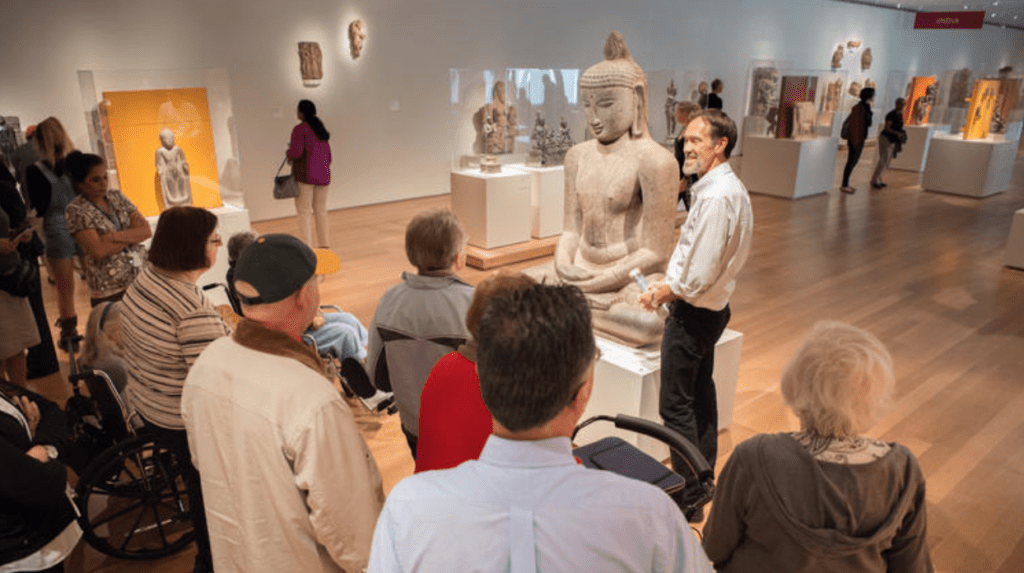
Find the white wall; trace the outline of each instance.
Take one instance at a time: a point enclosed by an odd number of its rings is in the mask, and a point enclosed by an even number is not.
[[[637,61],[646,69],[705,69],[726,81],[725,109],[738,116],[744,103],[749,62],[754,59],[776,59],[804,69],[825,69],[836,44],[858,38],[874,52],[873,74],[883,95],[889,69],[930,74],[966,66],[989,74],[1005,64],[1024,71],[1024,32],[987,27],[972,31],[913,31],[911,14],[822,0],[722,0],[711,2],[584,0],[560,1],[549,5],[491,0],[292,0],[0,0],[0,63],[0,114],[20,116],[23,127],[53,114],[63,121],[79,145],[87,147],[87,130],[75,71],[225,67],[229,70],[246,202],[255,221],[293,214],[292,204],[271,199],[271,177],[282,157],[299,98],[314,99],[331,134],[334,155],[331,209],[447,192],[451,155],[448,68],[561,67],[582,69],[598,61],[606,34],[614,28],[622,31]],[[318,41],[324,53],[325,78],[319,88],[302,88],[297,53],[298,41]],[[364,55],[355,62],[348,55],[347,24],[357,16],[365,21],[368,38]],[[665,94],[652,94],[652,111],[658,114]],[[400,110],[388,110],[395,100]]]

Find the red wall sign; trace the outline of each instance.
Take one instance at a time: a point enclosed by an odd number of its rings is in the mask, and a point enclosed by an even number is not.
[[[948,12],[920,12],[916,13],[914,29],[981,29],[984,23],[985,11],[950,11]]]

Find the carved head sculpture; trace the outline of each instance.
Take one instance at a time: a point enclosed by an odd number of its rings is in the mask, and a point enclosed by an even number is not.
[[[174,133],[171,129],[167,128],[163,128],[159,133],[159,137],[162,145],[165,149],[169,150],[173,149],[175,142],[175,137]]]
[[[841,44],[837,46],[837,47],[832,56],[831,62],[831,66],[833,69],[841,67],[844,53],[843,45]]]
[[[360,56],[364,46],[366,38],[366,34],[363,23],[361,19],[356,19],[349,24],[348,33],[350,44],[350,53],[352,58],[356,59]]]
[[[505,85],[504,81],[499,80],[494,84],[492,92],[493,100],[495,102],[505,103]]]
[[[612,143],[627,133],[634,139],[648,136],[647,118],[648,114],[646,76],[633,59],[621,33],[614,31],[607,38],[604,50],[604,60],[587,69],[580,78],[580,91],[589,126],[594,136],[602,143]]]
[[[864,50],[861,56],[861,70],[866,70],[870,69],[873,59],[872,51],[870,47]]]

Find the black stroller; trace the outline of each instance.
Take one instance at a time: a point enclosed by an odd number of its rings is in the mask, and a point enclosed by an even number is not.
[[[586,467],[610,471],[650,483],[660,488],[672,497],[687,520],[692,522],[700,509],[713,499],[714,491],[714,478],[712,469],[697,448],[688,440],[674,430],[647,420],[627,415],[610,416],[600,415],[588,419],[578,425],[573,434],[573,440],[580,430],[594,422],[603,421],[613,422],[616,427],[651,437],[665,444],[683,458],[697,486],[698,494],[685,495],[687,479],[618,437],[607,437],[593,443],[573,449],[574,454]]]

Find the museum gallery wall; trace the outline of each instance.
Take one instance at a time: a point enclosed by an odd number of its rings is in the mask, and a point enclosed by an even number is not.
[[[722,78],[725,111],[738,118],[744,116],[752,61],[778,60],[778,69],[826,69],[837,46],[844,46],[841,64],[848,83],[868,77],[879,82],[893,69],[929,75],[967,68],[979,76],[992,76],[1005,64],[1024,71],[1024,32],[990,27],[975,31],[913,31],[913,14],[849,4],[815,0],[727,1],[712,3],[622,2],[599,0],[586,4],[587,18],[581,18],[579,4],[562,2],[545,5],[457,0],[444,3],[307,0],[298,11],[281,2],[171,0],[126,2],[4,0],[5,33],[0,36],[0,53],[12,54],[0,72],[0,116],[19,117],[22,129],[51,115],[62,119],[79,148],[94,150],[75,74],[81,70],[169,70],[223,68],[228,73],[244,203],[254,221],[294,214],[293,203],[271,198],[271,178],[282,158],[300,98],[313,99],[331,135],[334,160],[329,208],[376,203],[448,192],[453,155],[450,69],[586,69],[612,28],[623,32],[635,59],[648,71],[673,70],[679,100],[699,90],[700,82]],[[131,153],[149,170],[149,194],[155,194],[155,152],[160,143],[159,130]],[[650,117],[663,123],[668,82],[651,91]],[[518,122],[526,150],[537,115],[520,108]],[[317,43],[321,68],[316,70],[315,49],[307,48],[307,74],[322,78],[304,80],[299,42]],[[200,154],[176,137],[193,174]],[[794,28],[793,13],[815,26]],[[587,137],[568,119],[573,140]],[[557,129],[561,118],[548,116],[545,129]],[[658,126],[651,134],[664,141],[667,130]],[[826,85],[819,80],[818,101],[828,94]],[[124,89],[142,91],[164,87],[140,85]],[[42,33],[61,41],[38,42]]]

